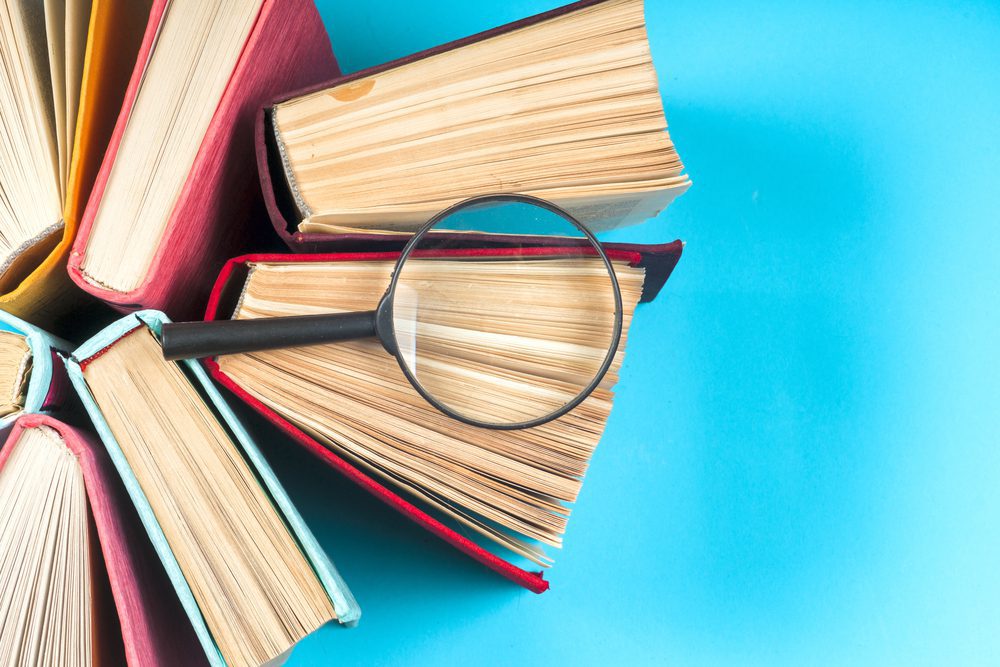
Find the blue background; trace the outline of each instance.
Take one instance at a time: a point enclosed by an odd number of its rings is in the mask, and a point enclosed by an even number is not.
[[[523,592],[417,529],[286,444],[269,449],[305,515],[355,591],[365,613],[357,630],[323,629],[296,649],[291,666],[370,664],[983,665],[1000,663],[1000,451],[998,362],[1000,263],[1000,9],[989,3],[784,2],[748,4],[646,0],[649,30],[670,128],[695,185],[658,220],[628,232],[630,240],[689,242],[679,267],[656,302],[641,308],[635,319],[616,405],[544,596]],[[559,2],[323,1],[319,4],[343,69],[352,71],[556,6]]]

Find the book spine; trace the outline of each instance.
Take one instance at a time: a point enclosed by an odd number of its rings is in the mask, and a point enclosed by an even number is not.
[[[296,206],[298,211],[300,220],[304,220],[312,215],[312,211],[305,201],[297,182],[287,151],[285,143],[279,130],[276,124],[272,121],[270,124],[278,154],[281,164],[285,182]]]

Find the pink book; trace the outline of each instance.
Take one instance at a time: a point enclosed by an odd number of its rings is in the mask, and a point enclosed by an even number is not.
[[[151,308],[162,310],[176,318],[197,316],[202,311],[214,278],[225,259],[248,247],[257,236],[266,235],[270,227],[257,180],[253,138],[254,116],[266,100],[272,99],[281,91],[309,85],[339,74],[324,25],[312,0],[265,0],[229,81],[160,241],[149,269],[137,288],[124,293],[101,285],[85,273],[82,265],[96,216],[169,1],[155,0],[143,41],[119,117],[83,217],[68,263],[69,274],[77,285],[121,311]]]
[[[72,454],[78,459],[84,481],[92,522],[92,534],[96,534],[101,564],[95,568],[95,574],[106,573],[107,585],[95,587],[95,603],[100,610],[100,633],[95,642],[95,665],[127,664],[132,667],[165,667],[206,664],[205,656],[133,508],[102,447],[95,445],[85,433],[49,416],[33,414],[20,417],[15,423],[0,453],[1,471],[25,430],[40,427],[48,427],[55,430]]]

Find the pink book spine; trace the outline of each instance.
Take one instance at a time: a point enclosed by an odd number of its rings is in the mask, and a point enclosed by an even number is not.
[[[266,0],[241,55],[173,211],[150,268],[139,287],[125,294],[93,284],[82,273],[80,263],[138,88],[167,0],[157,0],[151,13],[150,21],[118,122],[89,201],[69,261],[69,274],[79,286],[123,312],[147,307],[163,310],[176,319],[199,315],[211,287],[212,280],[227,257],[243,249],[256,237],[268,237],[269,228],[255,169],[253,130],[254,115],[265,101],[274,97],[279,91],[306,85],[334,76],[338,70],[323,23],[312,0]]]
[[[206,665],[207,661],[180,605],[125,493],[120,481],[114,475],[106,453],[82,432],[51,417],[43,415],[27,415],[17,420],[7,441],[14,444],[25,429],[46,425],[57,431],[80,463],[114,605],[106,614],[117,612],[127,664],[133,667],[168,667],[176,665]],[[0,450],[0,469],[14,448],[7,446]]]

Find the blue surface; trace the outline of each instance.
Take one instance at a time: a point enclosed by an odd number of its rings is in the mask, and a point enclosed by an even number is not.
[[[686,239],[685,256],[660,298],[636,316],[615,410],[543,597],[522,592],[431,538],[285,445],[268,449],[306,517],[356,593],[365,614],[355,630],[325,629],[297,648],[290,665],[599,665],[983,665],[1000,663],[1000,449],[998,365],[1000,261],[1000,10],[987,3],[778,2],[761,5],[647,1],[648,22],[671,130],[695,184],[660,220],[627,234],[638,241]],[[351,71],[555,6],[557,2],[332,2],[319,2],[344,70]]]

